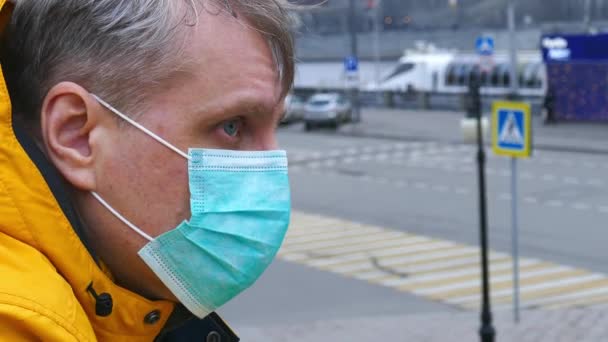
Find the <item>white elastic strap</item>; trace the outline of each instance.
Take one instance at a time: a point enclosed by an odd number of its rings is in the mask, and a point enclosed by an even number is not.
[[[115,210],[104,200],[97,193],[93,192],[91,192],[95,199],[107,209],[115,216],[125,224],[133,230],[144,238],[150,241],[152,241],[155,239],[150,236],[137,227],[125,218]]]
[[[190,161],[190,156],[161,138],[157,135],[143,126],[138,123],[122,113],[106,102],[94,94],[91,94],[96,100],[106,108],[123,119],[129,123],[154,139],[166,147],[172,150],[177,153],[181,156]]]

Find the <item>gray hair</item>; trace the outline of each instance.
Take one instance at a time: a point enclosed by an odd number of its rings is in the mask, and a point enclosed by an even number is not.
[[[198,21],[198,9],[208,10],[203,0],[18,0],[3,40],[1,59],[14,110],[28,121],[37,121],[43,100],[52,86],[62,81],[73,81],[128,112],[147,97],[141,90],[157,87],[176,72],[185,40],[178,39],[185,27],[195,25]],[[275,58],[283,96],[290,90],[294,76],[294,50],[292,37],[290,32],[291,24],[287,10],[292,6],[285,0],[208,0],[235,17],[242,16],[248,20],[248,24],[265,36]]]

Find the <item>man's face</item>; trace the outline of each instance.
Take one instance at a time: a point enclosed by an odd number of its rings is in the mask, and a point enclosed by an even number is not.
[[[186,153],[189,147],[195,147],[240,150],[267,150],[276,148],[275,129],[282,113],[282,104],[276,66],[267,42],[259,33],[228,15],[213,15],[202,11],[199,25],[190,29],[195,31],[186,44],[186,57],[189,70],[167,83],[165,88],[147,104],[145,113],[135,118],[139,123]],[[95,191],[125,217],[149,235],[155,237],[175,228],[179,223],[190,217],[187,160],[128,124],[118,125],[115,115],[96,104],[92,110],[98,111],[98,124],[89,137],[91,153],[94,157]],[[141,260],[136,253],[148,242],[119,221],[100,205],[85,191],[81,191],[77,198],[78,205],[89,231],[89,238],[100,257],[108,266],[120,284],[143,295],[154,298],[175,299]]]

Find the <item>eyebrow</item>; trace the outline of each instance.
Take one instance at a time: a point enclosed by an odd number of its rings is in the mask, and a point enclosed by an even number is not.
[[[212,100],[206,103],[203,103],[202,107],[197,108],[195,115],[204,117],[202,122],[217,122],[226,120],[240,116],[250,118],[255,121],[259,121],[270,120],[278,126],[285,114],[284,112],[276,113],[278,106],[285,103],[283,97],[279,101],[267,100],[261,100],[259,96],[251,95],[246,95],[242,96],[237,96],[230,99],[220,95],[217,101]]]
[[[274,120],[275,114],[278,106],[285,102],[279,101],[272,107],[267,106],[259,102],[254,100],[250,101],[245,100],[233,106],[228,108],[224,111],[224,115],[227,116],[240,114],[249,116],[253,116],[257,118],[262,118],[266,117],[273,118],[273,122]],[[284,118],[286,114],[286,109],[277,117],[277,124]]]

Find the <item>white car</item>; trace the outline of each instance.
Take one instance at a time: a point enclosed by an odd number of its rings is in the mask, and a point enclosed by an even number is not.
[[[310,130],[315,127],[320,126],[328,126],[332,128],[337,129],[340,124],[350,122],[352,121],[352,104],[341,94],[335,93],[314,94],[307,102],[304,109],[304,115],[305,129]]]

